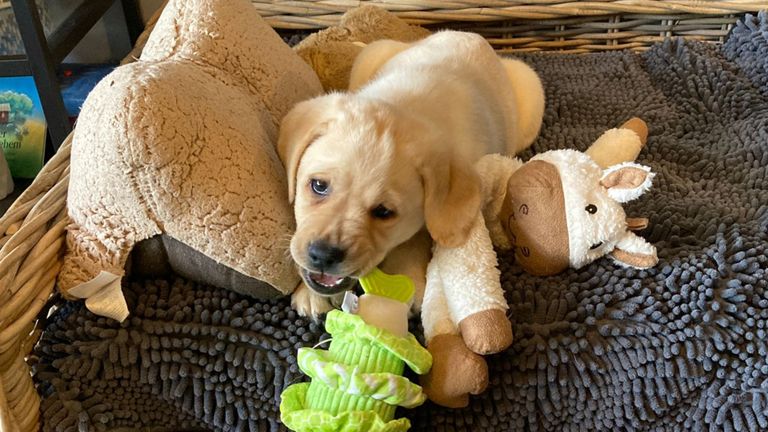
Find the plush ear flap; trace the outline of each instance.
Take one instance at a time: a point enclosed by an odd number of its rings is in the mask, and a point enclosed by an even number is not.
[[[609,257],[623,266],[641,269],[646,269],[655,266],[658,262],[657,252],[655,247],[642,238],[628,231],[627,231],[617,243],[614,249],[609,253]]]
[[[648,227],[649,222],[648,218],[633,218],[627,217],[626,220],[627,229],[631,231],[639,231],[644,229]]]
[[[294,106],[282,120],[277,146],[277,152],[285,168],[288,182],[288,196],[291,203],[295,200],[297,174],[300,161],[307,147],[319,137],[325,133],[334,113],[338,111],[332,106],[337,104],[342,96],[338,94],[331,94],[304,101]]]
[[[424,206],[426,225],[431,236],[436,243],[443,247],[454,247],[462,245],[467,239],[481,206],[481,195],[480,180],[470,163],[446,156],[422,161],[419,168],[424,184]]]
[[[603,171],[603,175],[600,181],[601,185],[607,188],[608,195],[617,202],[622,203],[630,201],[639,197],[651,187],[653,175],[649,167],[634,163],[624,163],[612,166]]]

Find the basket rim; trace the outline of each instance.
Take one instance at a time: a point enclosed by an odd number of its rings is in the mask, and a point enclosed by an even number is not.
[[[343,13],[357,6],[372,5],[384,8],[411,24],[426,25],[450,22],[495,22],[516,19],[530,20],[553,19],[565,17],[594,17],[624,14],[646,14],[653,15],[696,14],[714,16],[756,12],[768,8],[767,2],[752,0],[607,0],[602,1],[546,0],[513,1],[495,0],[452,0],[448,1],[426,0],[319,0],[300,1],[279,0],[251,0],[251,2],[270,25],[277,29],[318,29],[338,24]]]

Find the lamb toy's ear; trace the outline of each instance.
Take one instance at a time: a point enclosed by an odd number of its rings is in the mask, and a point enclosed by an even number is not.
[[[634,163],[629,162],[611,166],[604,170],[599,184],[607,188],[608,195],[617,202],[624,203],[636,199],[650,188],[654,176],[649,167]]]
[[[657,250],[654,246],[642,238],[627,230],[616,244],[614,249],[609,253],[609,257],[621,265],[641,269],[646,269],[655,266],[658,262]]]

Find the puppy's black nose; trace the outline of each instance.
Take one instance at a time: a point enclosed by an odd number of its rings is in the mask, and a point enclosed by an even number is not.
[[[309,262],[315,270],[326,271],[331,269],[345,259],[345,251],[322,240],[310,242],[308,249],[308,254]]]

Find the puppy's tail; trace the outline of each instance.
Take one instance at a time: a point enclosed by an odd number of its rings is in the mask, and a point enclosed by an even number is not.
[[[509,154],[513,155],[519,153],[530,146],[538,135],[542,123],[545,103],[545,94],[540,78],[532,68],[522,61],[513,59],[501,59],[514,90],[518,115],[518,123],[519,139],[513,148],[509,148]]]

